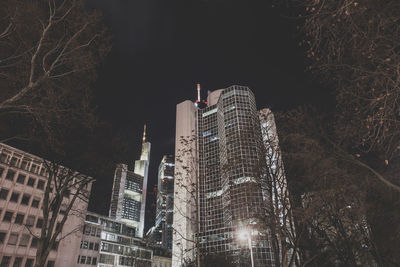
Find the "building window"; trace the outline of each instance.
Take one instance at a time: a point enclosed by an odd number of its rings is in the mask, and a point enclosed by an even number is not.
[[[0,199],[2,199],[6,200],[8,196],[9,190],[2,188],[0,191]]]
[[[19,195],[21,194],[14,192],[11,194],[10,201],[13,202],[18,202],[19,198]]]
[[[16,245],[18,240],[18,233],[11,233],[8,240],[8,245]]]
[[[4,168],[0,167],[0,178],[1,178],[4,171]]]
[[[97,258],[95,257],[92,258],[92,263],[90,264],[95,265],[97,264]]]
[[[14,260],[13,267],[20,267],[22,266],[22,262],[23,258],[21,257],[16,257]]]
[[[27,259],[25,265],[25,267],[33,267],[34,259]]]
[[[31,242],[31,246],[29,247],[34,248],[36,248],[37,247],[38,239],[39,238],[33,237]]]
[[[92,250],[93,250],[93,246],[94,248],[93,244],[94,245],[91,241],[89,244],[89,249]]]
[[[86,264],[91,264],[92,258],[89,256],[88,255],[86,262]]]
[[[30,239],[30,235],[28,234],[22,234],[20,239],[19,246],[26,247],[27,247]]]
[[[37,189],[43,190],[44,188],[45,182],[43,180],[39,180],[37,184]]]
[[[8,267],[11,261],[11,256],[3,256],[1,263],[0,267],[1,265],[1,267],[5,266],[3,267]]]
[[[14,222],[16,224],[23,224],[24,216],[24,214],[17,214]]]
[[[31,177],[29,177],[27,184],[29,186],[34,187],[35,183],[35,179]]]
[[[0,244],[3,244],[5,240],[5,238],[7,233],[5,232],[0,232]]]
[[[94,246],[94,250],[97,251],[99,250],[99,243],[95,243]]]
[[[22,174],[19,174],[16,181],[17,183],[24,184],[25,182],[26,176]]]
[[[57,251],[59,243],[58,241],[55,241],[53,244],[51,249],[55,251]]]
[[[54,261],[50,261],[50,259],[47,264],[47,267],[54,267],[55,266],[55,262]]]
[[[14,180],[15,172],[16,171],[10,170],[9,169],[6,175],[6,179],[9,180],[13,181]]]
[[[6,211],[3,218],[3,221],[7,222],[11,222],[12,216],[13,216],[13,212],[7,211]]]
[[[86,249],[88,248],[88,241],[84,241],[83,244],[83,248]]]
[[[27,218],[26,222],[26,226],[30,227],[34,225],[35,221],[35,216],[29,215]]]
[[[81,264],[85,264],[86,260],[86,256],[81,256],[80,261]]]
[[[42,228],[43,224],[43,219],[41,218],[39,218],[37,219],[36,228]]]
[[[33,199],[31,205],[31,207],[38,208],[39,204],[39,200],[37,199]]]
[[[21,205],[29,205],[30,195],[26,194],[24,194],[21,201]]]

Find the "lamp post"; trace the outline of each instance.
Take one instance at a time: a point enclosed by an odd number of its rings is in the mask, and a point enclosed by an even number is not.
[[[251,236],[250,232],[246,229],[241,229],[243,230],[240,230],[238,235],[239,239],[243,239],[241,240],[247,239],[250,252],[251,262],[251,267],[254,267],[254,263],[252,247]]]

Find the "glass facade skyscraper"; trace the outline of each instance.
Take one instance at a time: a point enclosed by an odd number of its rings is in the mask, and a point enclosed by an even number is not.
[[[274,257],[272,251],[269,232],[265,225],[265,210],[266,204],[270,197],[263,188],[262,184],[265,177],[265,153],[259,118],[254,95],[248,87],[240,86],[232,86],[228,88],[215,91],[209,94],[206,108],[195,107],[191,101],[185,101],[177,106],[175,193],[181,198],[174,211],[174,227],[175,231],[173,245],[173,266],[180,266],[185,258],[194,259],[195,243],[186,240],[198,240],[202,255],[209,253],[222,253],[234,256],[240,261],[240,254],[247,253],[249,249],[247,241],[239,241],[238,233],[245,228],[250,234],[255,266],[274,266]],[[189,149],[194,158],[194,166],[187,156],[182,157],[182,152]],[[193,195],[197,196],[193,202]]]

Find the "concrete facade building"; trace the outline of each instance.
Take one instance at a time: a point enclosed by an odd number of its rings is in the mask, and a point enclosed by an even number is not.
[[[142,238],[144,229],[145,217],[145,208],[147,191],[148,173],[150,158],[150,152],[151,144],[146,141],[146,124],[144,128],[142,143],[142,147],[140,159],[134,162],[134,170],[132,171],[128,169],[128,165],[124,164],[118,164],[115,172],[109,214],[110,217],[130,225],[136,229],[136,236]]]
[[[209,93],[205,107],[196,106],[190,101],[185,101],[177,105],[175,163],[175,192],[174,227],[172,259],[173,266],[180,266],[186,261],[192,261],[196,252],[195,241],[199,243],[201,254],[214,253],[222,253],[235,256],[242,254],[249,249],[247,243],[239,240],[239,232],[245,229],[249,232],[254,259],[255,266],[274,266],[274,259],[270,239],[270,232],[264,225],[266,204],[271,198],[262,186],[265,178],[266,157],[259,116],[254,95],[248,87],[240,86],[233,86]]]
[[[41,208],[48,177],[47,169],[44,165],[44,159],[4,144],[0,144],[0,266],[34,266],[38,239],[36,237],[40,232],[43,225],[43,212]],[[79,213],[70,212],[62,230],[60,237],[65,236],[51,250],[45,267],[64,266],[75,266],[77,260],[70,256],[79,254],[79,244],[81,239],[84,220],[87,208],[87,202],[78,199],[73,206],[73,210],[79,211]],[[58,215],[58,219],[60,222],[66,210],[63,207]],[[62,206],[70,200],[72,194],[64,198]],[[90,183],[86,189],[89,195],[91,185]]]

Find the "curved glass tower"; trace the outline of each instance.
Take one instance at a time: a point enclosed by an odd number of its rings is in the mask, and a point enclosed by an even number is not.
[[[208,97],[207,106],[203,108],[193,107],[186,101],[177,105],[177,131],[175,169],[175,194],[186,197],[186,203],[192,204],[180,204],[179,209],[174,210],[174,228],[183,232],[174,234],[173,257],[173,266],[179,266],[183,258],[193,259],[194,255],[189,253],[182,255],[182,251],[194,251],[194,244],[185,242],[181,236],[190,240],[199,240],[202,256],[211,253],[222,253],[233,256],[243,266],[247,264],[248,257],[242,260],[240,256],[249,252],[249,244],[239,240],[239,233],[245,229],[250,234],[255,266],[274,266],[274,261],[270,239],[270,234],[264,223],[266,214],[265,208],[270,198],[262,186],[265,178],[265,170],[266,166],[264,145],[261,133],[259,114],[256,107],[255,97],[248,87],[234,85],[228,88],[211,92]],[[190,185],[177,184],[178,178],[177,174],[188,168],[187,158],[179,158],[180,152],[190,146],[195,152],[196,161],[195,170],[190,172],[186,177],[182,177],[184,181],[195,181],[190,191],[197,190],[197,205],[193,203],[193,194],[189,196],[185,193]],[[194,135],[188,142],[179,142],[180,136],[189,136]],[[182,210],[186,212],[183,217]],[[193,175],[198,175],[193,180]]]

